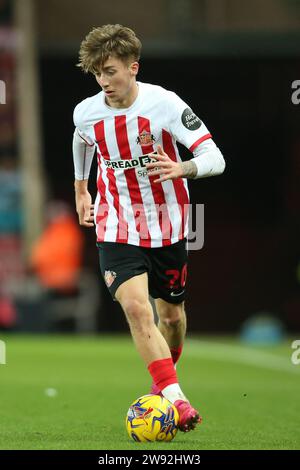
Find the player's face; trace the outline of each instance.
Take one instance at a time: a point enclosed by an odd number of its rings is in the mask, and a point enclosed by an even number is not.
[[[103,90],[105,94],[106,103],[113,107],[129,107],[137,96],[136,74],[137,75],[139,66],[138,62],[130,62],[126,63],[119,59],[114,57],[109,57],[109,59],[104,63],[102,68],[96,76],[96,80]]]

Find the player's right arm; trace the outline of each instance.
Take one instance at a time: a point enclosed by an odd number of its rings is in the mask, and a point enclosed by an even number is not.
[[[91,166],[95,150],[95,144],[88,135],[84,133],[84,131],[77,127],[80,122],[79,116],[80,110],[80,104],[74,109],[74,119],[75,129],[73,137],[73,156],[75,179],[74,184],[76,209],[78,216],[80,225],[88,227],[93,226],[94,214],[94,207],[91,196],[88,190],[88,180]]]
[[[75,195],[76,211],[78,215],[80,225],[87,227],[91,227],[95,224],[93,222],[94,220],[94,206],[92,203],[92,199],[90,194],[88,190],[88,180],[75,180],[74,185],[75,191]]]

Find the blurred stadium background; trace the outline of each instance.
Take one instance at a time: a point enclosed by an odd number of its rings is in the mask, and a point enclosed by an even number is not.
[[[100,277],[94,230],[81,230],[77,224],[74,203],[71,143],[73,130],[72,114],[75,105],[87,96],[97,93],[98,86],[92,76],[84,76],[76,66],[80,42],[92,27],[107,23],[120,23],[133,28],[142,41],[143,49],[139,79],[159,84],[177,92],[206,123],[225,156],[227,167],[224,174],[216,178],[199,180],[189,185],[193,202],[205,204],[205,242],[203,250],[191,252],[190,261],[187,308],[190,335],[227,335],[264,346],[286,340],[281,359],[290,367],[291,339],[298,339],[300,330],[300,136],[299,128],[300,106],[292,102],[292,83],[300,78],[300,0],[154,0],[150,3],[142,0],[112,0],[108,2],[92,0],[0,0],[0,78],[7,94],[1,96],[0,113],[0,338],[12,338],[12,343],[17,345],[19,332],[38,333],[121,333],[128,330],[118,303],[113,303]],[[125,400],[133,401],[138,391],[129,390]],[[90,188],[95,196],[92,180],[97,172],[94,164]],[[201,370],[201,359],[194,365]]]
[[[138,1],[114,1],[108,4],[94,0],[4,1],[0,3],[1,25],[1,78],[6,84],[6,104],[1,106],[0,148],[1,178],[0,200],[1,306],[8,313],[0,315],[3,327],[8,323],[9,295],[5,286],[11,279],[23,284],[23,275],[32,269],[32,252],[34,243],[45,230],[49,205],[52,201],[66,202],[74,214],[73,189],[73,168],[71,146],[73,128],[72,111],[77,102],[99,90],[93,77],[83,75],[75,66],[80,42],[92,26],[117,21],[135,29],[144,43],[139,79],[160,84],[175,91],[187,101],[206,123],[224,154],[227,162],[226,172],[221,177],[190,183],[192,201],[205,204],[205,247],[191,255],[190,264],[188,307],[190,313],[190,331],[207,332],[237,332],[244,321],[259,312],[265,311],[280,319],[288,331],[300,330],[300,277],[299,272],[300,250],[299,236],[300,194],[299,176],[300,168],[299,106],[292,103],[292,81],[299,79],[300,31],[300,6],[298,1],[288,0],[243,1],[227,0],[154,0],[151,5]],[[117,331],[125,327],[118,305],[112,303],[100,280],[94,231],[81,231],[84,241],[82,265],[99,287],[98,305],[95,309],[95,329]],[[80,239],[74,249],[78,250],[76,263],[80,264]],[[64,327],[73,329],[70,322]],[[34,328],[34,323],[23,328]]]

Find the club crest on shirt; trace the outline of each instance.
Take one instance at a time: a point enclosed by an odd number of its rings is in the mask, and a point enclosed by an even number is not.
[[[115,279],[117,275],[114,271],[112,271],[106,270],[104,274],[104,279],[106,284],[108,288],[111,286]]]
[[[145,130],[143,130],[138,136],[135,142],[141,145],[152,145],[155,141],[156,140],[153,134],[150,133]]]

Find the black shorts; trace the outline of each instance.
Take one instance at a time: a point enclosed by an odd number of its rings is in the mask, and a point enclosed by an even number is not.
[[[170,303],[175,304],[181,303],[185,298],[185,289],[187,274],[187,265],[188,255],[186,247],[186,240],[182,240],[174,244],[165,247],[153,248],[146,248],[133,245],[113,242],[103,242],[97,243],[99,251],[100,267],[103,278],[114,300],[115,292],[122,283],[137,275],[147,272],[149,292],[153,298],[160,298]]]

